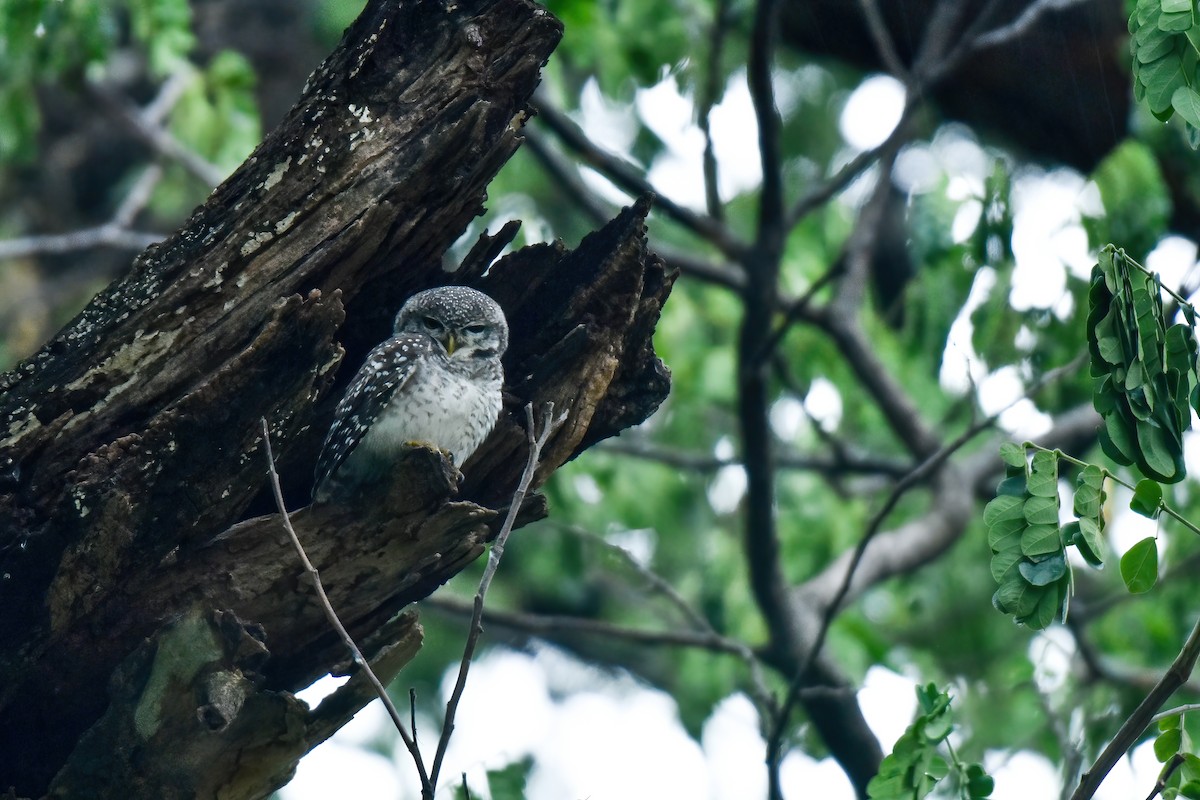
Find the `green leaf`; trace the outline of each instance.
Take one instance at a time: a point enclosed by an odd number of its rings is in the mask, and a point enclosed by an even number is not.
[[[967,785],[967,794],[972,800],[989,797],[994,789],[994,779],[986,773],[981,764],[973,763],[968,765],[966,769]]]
[[[1008,578],[999,588],[993,599],[994,603],[1002,612],[1010,614],[1019,620],[1028,617],[1036,611],[1038,603],[1042,595],[1046,593],[1044,589],[1030,585],[1021,576],[1017,575]]]
[[[1013,467],[1018,467],[1023,470],[1026,466],[1026,460],[1025,449],[1022,445],[1011,442],[1005,442],[1000,446],[999,451],[1001,460],[1006,464]]]
[[[1036,497],[1057,498],[1058,494],[1057,473],[1057,458],[1053,453],[1038,451],[1032,458],[1031,471],[1027,479],[1027,492]]]
[[[1079,533],[1074,542],[1081,555],[1093,566],[1102,566],[1104,554],[1108,551],[1102,530],[1095,520],[1084,516],[1078,521]]]
[[[1024,504],[1024,517],[1032,525],[1052,525],[1057,526],[1059,519],[1057,494],[1053,496],[1036,496],[1028,498]]]
[[[1062,552],[1063,547],[1058,525],[1048,525],[1040,524],[1027,527],[1021,536],[1020,544],[1022,553],[1029,557]]]
[[[1160,426],[1151,422],[1144,422],[1137,425],[1138,442],[1140,447],[1139,467],[1149,476],[1166,483],[1174,483],[1180,481],[1185,476],[1182,466],[1182,444],[1180,440],[1174,439]]]
[[[1160,0],[1161,12],[1167,14],[1171,13],[1190,12],[1192,5],[1192,0]]]
[[[1015,620],[1034,630],[1044,630],[1059,617],[1065,595],[1060,586],[1054,585],[1041,590],[1036,607],[1032,613],[1026,616],[1017,615]]]
[[[1016,520],[1003,520],[988,529],[988,544],[993,553],[998,553],[1020,550],[1022,535],[1026,527],[1023,518]]]
[[[1147,537],[1138,542],[1123,555],[1120,561],[1120,569],[1122,578],[1131,593],[1144,593],[1155,585],[1158,575],[1158,554],[1156,541],[1154,537]]]
[[[1142,479],[1136,486],[1130,505],[1131,510],[1145,517],[1152,519],[1157,519],[1161,512],[1162,494],[1162,487],[1157,482],[1147,479]]]
[[[1185,31],[1192,27],[1193,20],[1189,9],[1188,11],[1177,13],[1163,13],[1159,18],[1157,26],[1161,31],[1181,32]]]
[[[988,502],[984,510],[984,520],[986,525],[991,526],[1002,520],[1017,519],[1024,519],[1024,498],[1007,495],[1001,495]]]
[[[1181,86],[1175,90],[1172,96],[1172,105],[1181,118],[1193,126],[1200,127],[1200,94],[1188,86]]]
[[[1024,498],[1027,493],[1027,483],[1025,475],[1007,477],[998,484],[996,491],[997,495],[1010,495],[1016,497]]]
[[[1153,746],[1154,752],[1157,759],[1160,763],[1164,763],[1170,759],[1174,754],[1178,752],[1182,743],[1182,731],[1177,728],[1162,732],[1155,740]]]
[[[1003,582],[1008,577],[1010,573],[1022,560],[1022,556],[1019,547],[1015,549],[1007,549],[1003,551],[995,553],[991,561],[990,568],[993,579],[999,584]]]
[[[1066,574],[1067,566],[1065,556],[1061,553],[1056,553],[1047,558],[1036,562],[1027,560],[1020,561],[1018,568],[1020,575],[1032,585],[1042,587],[1055,582]]]
[[[1180,796],[1194,800],[1200,800],[1200,780],[1190,780],[1183,783],[1179,790]]]
[[[1133,465],[1136,453],[1135,437],[1119,413],[1110,413],[1105,415],[1105,426],[1101,431],[1101,444],[1105,454],[1118,463],[1125,465]]]

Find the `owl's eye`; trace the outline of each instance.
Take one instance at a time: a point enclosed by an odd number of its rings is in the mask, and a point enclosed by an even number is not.
[[[426,328],[432,331],[441,331],[444,327],[443,323],[437,319],[432,317],[427,316],[422,318],[422,322]]]
[[[477,323],[475,324],[468,325],[463,328],[464,332],[474,335],[478,335],[485,332],[486,328],[484,324]]]

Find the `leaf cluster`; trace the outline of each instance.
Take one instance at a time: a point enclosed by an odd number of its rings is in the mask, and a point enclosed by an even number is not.
[[[931,683],[916,688],[920,713],[897,741],[892,752],[883,760],[879,772],[867,786],[868,796],[873,800],[917,800],[928,795],[940,781],[952,772],[956,774],[960,797],[966,800],[989,797],[994,789],[994,780],[979,763],[961,764],[946,742],[954,728],[950,712],[951,697]],[[938,750],[945,742],[951,761],[947,761]]]
[[[1078,474],[1073,509],[1078,519],[1061,526],[1058,478],[1058,459],[1055,453],[1039,450],[1028,460],[1024,446],[1008,443],[1001,447],[1001,456],[1006,465],[1006,476],[999,486],[997,496],[985,506],[984,515],[992,555],[991,572],[999,587],[993,597],[993,605],[1003,613],[1011,614],[1017,622],[1038,630],[1065,616],[1071,588],[1071,570],[1066,558],[1066,547],[1075,546],[1087,562],[1097,567],[1103,563],[1104,541],[1104,473],[1098,467],[1088,466]]]
[[[1164,122],[1176,113],[1185,121],[1189,141],[1195,149],[1200,143],[1200,95],[1195,88],[1200,80],[1200,29],[1196,0],[1139,0],[1129,20],[1130,44],[1133,66],[1135,99],[1146,104],[1156,118]]]
[[[1200,757],[1191,752],[1192,748],[1191,742],[1183,723],[1185,715],[1177,714],[1162,719],[1158,724],[1159,734],[1154,741],[1153,748],[1156,759],[1165,765],[1163,775],[1159,778],[1162,785],[1161,796],[1166,800],[1174,800],[1179,797],[1200,800]]]
[[[1124,251],[1109,245],[1104,248],[1092,273],[1088,330],[1094,405],[1105,421],[1100,438],[1104,453],[1121,465],[1136,465],[1143,474],[1157,481],[1171,483],[1181,481],[1186,472],[1183,459],[1183,435],[1191,426],[1189,403],[1196,408],[1200,400],[1197,384],[1197,346],[1193,330],[1196,315],[1189,304],[1181,305],[1188,322],[1166,327],[1160,280],[1128,257]]]

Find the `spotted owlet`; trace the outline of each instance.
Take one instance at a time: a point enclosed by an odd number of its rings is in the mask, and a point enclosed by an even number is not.
[[[456,465],[461,466],[491,431],[500,412],[503,377],[501,358],[508,344],[508,328],[502,309],[489,296],[467,287],[451,286],[422,291],[410,298],[396,315],[393,336],[372,350],[337,406],[334,420],[317,461],[313,498],[326,500],[335,486],[355,485],[380,478],[394,463],[405,446],[414,443],[428,444],[450,452]]]

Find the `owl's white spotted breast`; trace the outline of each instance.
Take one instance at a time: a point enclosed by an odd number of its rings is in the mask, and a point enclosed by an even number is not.
[[[461,466],[486,437],[495,423],[501,408],[500,381],[488,382],[470,381],[439,365],[422,363],[416,370],[402,392],[397,392],[367,432],[359,446],[373,457],[384,455],[413,442],[429,444],[452,453],[456,465]]]

